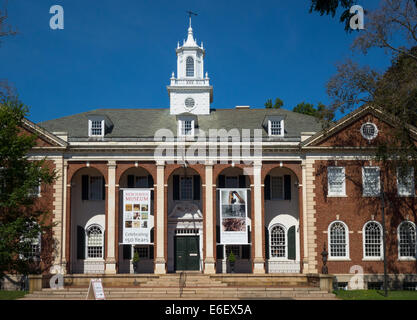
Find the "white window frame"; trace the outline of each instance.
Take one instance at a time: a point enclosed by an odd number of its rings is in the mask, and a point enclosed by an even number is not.
[[[275,223],[270,227],[268,231],[269,233],[269,261],[288,260],[288,231],[286,227],[282,224],[278,223]],[[277,226],[281,227],[284,231],[284,235],[285,239],[284,248],[285,253],[283,257],[273,257],[272,254],[272,229]]]
[[[89,137],[104,137],[105,133],[105,120],[101,118],[97,118],[93,117],[88,120],[88,133]],[[99,135],[93,134],[93,130],[92,125],[93,127],[93,122],[101,122],[101,134]]]
[[[194,78],[196,73],[195,62],[195,58],[192,56],[187,56],[187,58],[185,60],[185,74],[187,78]],[[193,72],[192,76],[188,75],[188,60],[191,58],[193,60],[192,69],[192,74]]]
[[[338,220],[331,222],[328,227],[328,253],[329,261],[350,261],[350,254],[349,235],[349,229],[347,225],[347,224],[342,221]],[[345,250],[345,256],[332,256],[331,253],[331,228],[335,223],[339,223],[343,225],[345,229],[345,241],[346,245]]]
[[[383,258],[383,229],[381,223],[380,223],[376,221],[372,220],[365,223],[362,230],[363,253],[363,260],[366,261],[381,261]],[[381,234],[380,235],[380,255],[378,256],[367,256],[366,253],[366,229],[367,225],[373,223],[377,224],[380,229]]]
[[[283,137],[284,135],[284,119],[269,119],[268,122],[268,135],[272,137]],[[272,122],[280,122],[281,131],[280,134],[272,134]]]
[[[41,182],[39,181],[38,185],[34,188],[32,189],[34,190],[29,191],[29,197],[37,198],[35,197],[40,198],[41,196]]]
[[[185,177],[186,176],[180,176],[179,191],[179,200],[182,201],[192,201],[194,198],[194,180],[193,176],[189,176]],[[184,199],[182,193],[182,180],[184,179],[190,179],[191,181],[191,198],[189,199]]]
[[[365,197],[379,197],[380,195],[381,189],[380,168],[376,166],[365,166],[363,167],[362,168],[362,190],[363,188],[362,196]],[[378,171],[378,175],[377,184],[378,184],[377,189],[377,194],[366,194],[365,191],[365,170],[368,169],[375,169]]]
[[[397,233],[398,249],[398,260],[401,261],[415,261],[417,257],[417,232],[416,225],[414,222],[407,220],[405,220],[400,223],[397,229]],[[400,245],[401,247],[400,238],[400,229],[403,224],[407,224],[405,223],[409,223],[414,227],[415,239],[416,242],[415,247],[415,252],[416,250],[414,257],[410,256],[401,256],[400,253]]]
[[[271,196],[271,200],[284,200],[285,197],[284,192],[285,187],[284,186],[284,177],[282,176],[270,176],[270,184]],[[280,178],[282,180],[281,197],[279,198],[274,197],[273,194],[274,194],[273,189],[274,191],[273,185],[273,181],[271,181],[275,178]]]
[[[410,169],[411,177],[411,189],[412,189],[410,193],[401,193],[400,190],[399,185],[400,187],[399,170],[400,168],[397,167],[396,172],[397,178],[396,176],[397,184],[397,195],[400,197],[414,197],[415,195],[415,191],[414,172],[414,168],[412,167],[408,168]]]
[[[178,135],[179,137],[190,138],[194,138],[195,134],[195,121],[194,119],[190,119],[184,118],[178,120]],[[190,134],[183,134],[183,126],[186,120],[191,122],[191,129]]]
[[[330,197],[346,197],[346,180],[345,167],[335,166],[329,166],[327,169],[328,190],[328,192],[327,196]],[[342,169],[343,177],[342,191],[340,193],[332,192],[331,189],[330,181],[329,176],[329,171],[332,169]]]
[[[101,225],[97,224],[92,224],[85,228],[85,254],[86,260],[104,260],[104,253],[105,247],[104,249],[105,244],[104,233],[104,229]],[[89,242],[89,237],[88,232],[90,228],[95,227],[96,227],[100,229],[101,230],[102,246],[101,253],[101,257],[89,257],[88,251],[89,245],[88,240]]]
[[[366,140],[371,141],[377,137],[379,132],[378,128],[375,123],[369,122],[365,122],[367,123],[363,123],[360,129],[361,134]],[[372,125],[374,128],[374,135],[372,136],[366,136],[364,133],[364,127],[368,125]]]

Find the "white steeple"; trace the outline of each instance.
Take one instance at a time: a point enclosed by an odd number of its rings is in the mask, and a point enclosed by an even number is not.
[[[177,78],[174,73],[170,80],[170,85],[167,87],[170,98],[170,114],[190,113],[199,114],[210,114],[210,104],[213,100],[213,89],[210,85],[208,75],[204,73],[204,61],[205,51],[202,43],[199,47],[195,38],[194,38],[190,14],[190,19],[187,38],[181,47],[178,42],[176,51],[177,55]]]

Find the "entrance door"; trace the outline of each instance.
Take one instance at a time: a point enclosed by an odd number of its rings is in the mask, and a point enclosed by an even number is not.
[[[199,262],[200,258],[199,253],[199,236],[175,236],[175,244],[174,248],[175,260],[175,270],[182,271],[199,270]]]

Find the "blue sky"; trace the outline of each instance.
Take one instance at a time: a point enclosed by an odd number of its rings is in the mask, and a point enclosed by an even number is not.
[[[356,34],[347,34],[338,19],[309,12],[309,0],[286,1],[268,0],[256,1],[232,0],[167,1],[111,0],[13,0],[8,3],[9,21],[20,32],[17,36],[5,39],[0,47],[0,79],[7,79],[15,85],[22,101],[30,107],[30,120],[38,122],[99,108],[169,108],[169,100],[166,88],[172,72],[176,70],[175,48],[178,42],[186,38],[188,19],[185,10],[193,10],[199,14],[193,21],[194,34],[198,41],[203,41],[206,49],[205,69],[208,73],[214,88],[213,108],[231,108],[237,105],[248,105],[261,108],[268,98],[280,97],[288,110],[303,101],[314,103],[329,101],[326,93],[325,84],[336,71],[335,64],[352,55],[350,45]],[[382,50],[373,50],[366,56],[354,54],[356,60],[382,70],[391,62]],[[49,8],[56,4],[63,5],[65,16],[65,30],[52,30],[49,26]],[[379,1],[363,0],[363,8],[368,9],[375,8]]]

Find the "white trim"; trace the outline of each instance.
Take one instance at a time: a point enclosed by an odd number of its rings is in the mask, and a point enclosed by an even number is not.
[[[340,220],[336,220],[332,222],[331,222],[328,227],[328,248],[329,260],[339,260],[350,261],[350,254],[349,235],[349,229],[347,225],[347,224]],[[345,242],[346,246],[345,249],[346,255],[344,256],[332,256],[331,253],[331,228],[333,224],[338,223],[339,223],[343,225],[345,228]]]
[[[91,137],[104,137],[105,133],[105,121],[103,117],[91,116],[88,120],[88,136]],[[92,129],[92,125],[93,121],[100,121],[101,123],[101,133],[102,134],[98,135],[93,134]]]
[[[92,223],[85,228],[85,259],[83,260],[94,261],[98,261],[96,260],[103,261],[104,261],[105,251],[105,246],[104,229],[102,226],[96,223]],[[88,256],[88,231],[88,230],[93,227],[97,227],[99,228],[101,232],[102,244],[102,255],[103,256],[99,257],[92,258]]]
[[[288,231],[286,227],[281,223],[273,223],[275,224],[271,225],[268,231],[269,233],[269,261],[275,261],[288,260]],[[285,239],[284,248],[285,252],[284,257],[272,257],[272,250],[271,252],[272,247],[271,240],[272,240],[271,231],[276,226],[283,228]]]
[[[346,180],[345,167],[337,166],[330,166],[328,167],[327,168],[327,176],[328,188],[328,192],[327,196],[330,197],[346,197]],[[329,176],[329,169],[342,169],[343,179],[342,189],[341,193],[339,193],[331,192]]]
[[[410,256],[400,256],[400,229],[403,224],[408,223],[412,224],[414,228],[415,239],[416,243],[415,244],[415,248],[416,250],[417,251],[417,234],[416,225],[414,222],[407,220],[405,220],[400,223],[397,228],[397,240],[398,244],[397,245],[397,249],[398,261],[415,261],[417,256],[417,252],[416,253],[415,251],[415,256],[414,257]]]
[[[362,196],[365,197],[379,197],[380,195],[381,190],[380,175],[380,168],[377,166],[363,166],[362,169]],[[365,168],[370,169],[377,169],[378,173],[378,187],[377,185],[378,193],[376,194],[365,194]]]
[[[362,261],[381,261],[383,258],[383,230],[382,226],[380,222],[373,220],[369,220],[371,221],[366,222],[363,227],[362,230],[362,239],[363,257]],[[380,256],[366,256],[366,245],[365,241],[366,237],[366,226],[371,223],[374,223],[378,225],[380,229]]]
[[[363,137],[364,138],[369,141],[371,141],[377,137],[378,135],[378,128],[375,123],[370,122],[366,122],[361,125],[360,132]],[[371,125],[373,126],[375,131],[374,130],[374,135],[372,137],[368,137],[364,134],[363,129],[365,125]]]
[[[268,121],[268,135],[271,137],[284,137],[284,119],[277,119],[269,118]],[[281,130],[279,135],[277,134],[272,134],[272,121],[280,121],[280,127]]]

